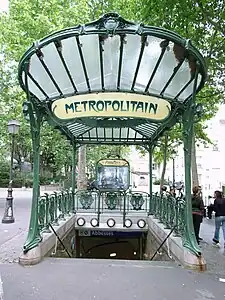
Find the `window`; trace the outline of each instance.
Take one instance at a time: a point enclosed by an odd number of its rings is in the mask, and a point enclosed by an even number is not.
[[[197,168],[202,169],[202,165],[201,164],[197,164]]]
[[[152,169],[155,170],[157,170],[157,164],[153,163],[152,165]]]
[[[213,151],[219,151],[218,146],[216,143],[213,147]]]

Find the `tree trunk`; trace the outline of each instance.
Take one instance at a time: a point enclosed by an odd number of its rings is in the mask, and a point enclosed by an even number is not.
[[[198,174],[197,170],[196,153],[195,136],[193,133],[192,142],[191,158],[191,162],[192,178],[192,187],[197,186],[199,186]]]
[[[161,175],[160,184],[160,193],[162,189],[162,188],[164,184],[164,179],[166,170],[167,162],[167,156],[168,140],[168,136],[167,134],[164,138],[163,154],[163,166]]]
[[[87,189],[87,185],[86,168],[86,146],[84,145],[79,148],[78,157],[78,172],[77,189],[79,190],[83,190]]]

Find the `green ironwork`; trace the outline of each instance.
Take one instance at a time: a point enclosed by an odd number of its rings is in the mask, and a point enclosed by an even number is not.
[[[81,206],[81,208],[86,210],[91,208],[92,205],[95,199],[94,198],[92,194],[93,194],[92,192],[85,190],[80,190],[75,193],[75,197],[76,197],[78,202],[80,202]],[[79,205],[78,206],[79,208]]]
[[[113,210],[115,210],[120,202],[121,198],[120,200],[120,195],[118,193],[114,192],[108,192],[106,193],[105,204],[106,204],[108,209]]]
[[[28,93],[32,93],[31,101],[45,108],[46,117],[49,123],[53,124],[70,139],[74,138],[76,143],[83,144],[137,144],[148,145],[150,141],[158,138],[167,129],[177,122],[176,115],[185,102],[189,100],[192,94],[193,76],[193,71],[196,61],[200,64],[199,80],[197,84],[197,90],[201,90],[206,78],[206,66],[203,58],[191,42],[168,30],[134,23],[125,20],[116,13],[108,13],[98,20],[85,25],[62,30],[47,37],[34,44],[22,57],[19,67],[19,79],[21,87]],[[132,103],[133,108],[132,117],[127,116],[119,117],[107,114],[106,118],[90,117],[79,117],[81,102],[76,102],[79,107],[77,117],[70,119],[59,119],[50,107],[54,108],[53,103],[59,99],[76,99],[86,94],[96,97],[102,97],[96,109],[94,102],[90,104],[94,112],[97,108],[101,114],[105,102],[104,97],[107,93],[117,93],[118,97],[125,93],[131,96],[137,95],[136,103]],[[140,107],[141,101],[137,100],[142,95],[169,100],[171,111],[168,117],[160,121],[155,118],[145,119],[145,117],[139,117]],[[132,52],[134,68],[130,68],[130,61],[127,55]],[[162,72],[168,74],[167,79],[159,80]],[[73,101],[66,108],[76,110]],[[114,30],[110,32],[107,27],[109,23],[114,26]],[[108,69],[108,60],[112,61],[113,69]],[[91,46],[94,55],[86,55]],[[158,51],[153,54],[146,50],[152,48]],[[74,58],[78,61],[75,70],[73,66]],[[86,99],[83,104],[85,111],[87,111]],[[73,55],[68,56],[68,49],[72,50]],[[123,111],[122,102],[116,101]],[[163,100],[156,105],[161,105]],[[104,130],[108,127],[112,130]],[[154,56],[158,54],[158,59]],[[186,72],[186,76],[182,75]]]
[[[152,214],[153,212],[153,208],[151,199],[152,197],[152,183],[153,185],[152,178],[153,173],[152,175],[153,162],[152,157],[153,159],[153,146],[150,144],[148,148],[149,162],[149,193],[150,197],[149,210],[149,214]]]
[[[34,44],[23,56],[19,65],[19,83],[28,96],[23,106],[24,117],[30,120],[34,163],[34,178],[31,214],[29,230],[24,249],[24,253],[37,246],[41,239],[40,232],[49,231],[48,224],[57,225],[61,219],[81,208],[97,210],[99,221],[100,209],[100,195],[86,192],[82,194],[75,193],[75,165],[77,147],[83,144],[141,145],[147,148],[150,154],[149,161],[149,194],[142,194],[146,210],[161,221],[168,228],[176,224],[175,233],[183,237],[184,246],[199,256],[200,251],[194,235],[191,211],[191,150],[193,130],[193,122],[199,121],[199,104],[195,102],[195,95],[204,85],[206,78],[206,68],[204,59],[197,49],[187,40],[169,30],[126,21],[116,13],[108,13],[98,20],[82,26],[77,26],[54,33]],[[167,195],[160,196],[152,193],[152,146],[163,134],[183,118],[183,135],[185,155],[185,200],[177,200]],[[72,170],[72,190],[39,197],[39,176],[40,134],[41,124],[43,119],[69,139],[73,147]],[[134,203],[142,203],[141,196],[134,201],[134,196],[128,193],[122,200],[124,221],[127,211],[140,207]],[[114,206],[114,199],[109,206]]]
[[[133,193],[130,200],[130,204],[131,204],[134,210],[141,210],[143,205],[145,201],[143,197],[143,194],[141,193]]]
[[[38,198],[38,227],[40,235],[41,237],[42,233],[50,233],[51,231],[49,228],[49,223],[53,226],[59,226],[59,221],[65,221],[67,216],[68,218],[73,211],[72,195],[72,191],[68,191],[56,192],[50,194],[46,193]]]
[[[170,195],[171,194],[161,195],[157,193],[153,194],[151,198],[152,205],[152,215],[159,219],[161,223],[165,226],[165,229],[171,229],[175,227],[173,226],[176,226],[174,232],[175,230],[176,235],[181,237],[185,240],[185,222],[183,217],[184,217],[186,209],[186,203],[185,199],[175,198]]]
[[[34,159],[33,168],[33,190],[31,210],[29,229],[27,238],[23,248],[25,253],[26,252],[38,245],[38,244],[42,239],[39,228],[38,219],[38,201],[40,192],[39,179],[39,172],[40,150],[40,131],[43,115],[40,110],[36,110],[30,102],[27,107],[28,109],[29,117],[30,119],[31,133],[33,149],[33,161]]]
[[[196,97],[197,83],[199,66],[197,64],[195,72],[195,77],[194,81],[193,94],[191,100],[187,104],[187,106],[183,114],[183,134],[184,152],[185,174],[185,190],[186,208],[184,218],[186,224],[184,234],[185,232],[184,246],[197,255],[201,255],[201,251],[197,243],[194,231],[192,216],[192,191],[191,186],[192,188],[191,165],[191,157],[193,137],[193,128],[195,120],[193,116],[195,115],[196,103]]]
[[[72,141],[73,152],[72,153],[72,202],[73,212],[75,212],[75,195],[76,179],[76,149],[77,151],[76,145],[74,139]]]

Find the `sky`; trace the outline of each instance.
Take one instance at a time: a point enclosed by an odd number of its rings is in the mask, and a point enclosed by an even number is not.
[[[0,0],[0,11],[6,11],[8,8],[8,0]]]

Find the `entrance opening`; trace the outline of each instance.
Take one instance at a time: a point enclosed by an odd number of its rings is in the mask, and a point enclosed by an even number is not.
[[[129,237],[125,238],[121,237],[116,237],[111,236],[111,237],[77,237],[77,243],[76,256],[82,258],[86,258],[109,259],[116,259],[135,260],[139,260],[143,259],[142,248],[143,250],[143,237]]]

